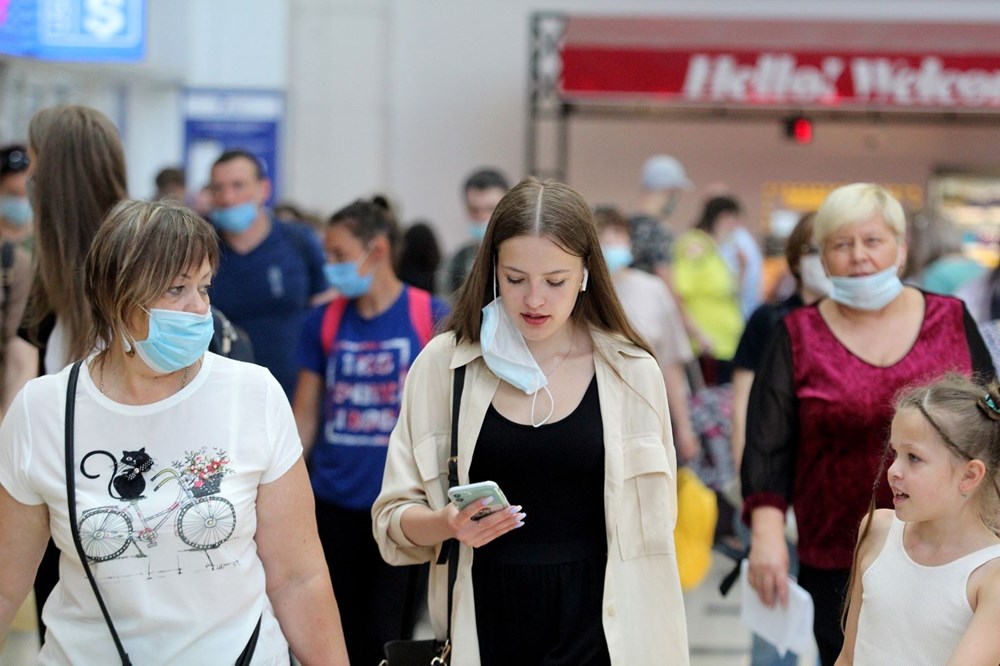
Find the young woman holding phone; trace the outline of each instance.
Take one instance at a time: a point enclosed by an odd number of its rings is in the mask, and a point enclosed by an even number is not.
[[[429,598],[432,622],[439,640],[450,631],[453,663],[482,665],[515,663],[582,664],[688,663],[685,621],[673,539],[676,510],[676,462],[662,374],[645,341],[630,326],[617,300],[588,204],[566,185],[528,178],[511,190],[495,209],[468,281],[458,296],[448,332],[435,338],[413,364],[406,382],[399,421],[391,436],[382,491],[373,507],[374,531],[384,559],[396,565],[435,561],[446,539],[460,541],[452,615],[448,618],[448,565],[432,565]],[[476,502],[459,511],[447,498],[453,370],[466,368],[457,424],[459,484],[495,480],[513,506],[473,521],[485,504]]]

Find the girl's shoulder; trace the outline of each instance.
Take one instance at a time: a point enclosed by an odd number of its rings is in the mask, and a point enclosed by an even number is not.
[[[478,348],[478,343],[458,343],[454,333],[450,331],[448,331],[435,335],[421,351],[421,355],[426,357],[425,361],[431,359],[437,362],[450,362],[451,357],[455,354],[456,348],[460,348],[464,351],[472,352]]]
[[[1000,608],[1000,553],[998,556],[986,562],[974,570],[969,576],[967,585],[970,603],[975,611],[979,603],[985,601],[989,603],[995,608]]]
[[[658,368],[652,355],[621,333],[602,330],[594,326],[590,326],[591,339],[595,352],[611,362],[617,362],[625,360],[638,361],[641,366],[647,359],[653,361],[653,366]]]
[[[873,514],[867,515],[862,519],[859,529],[859,538],[857,558],[858,562],[858,570],[863,573],[874,561],[884,547],[895,518],[895,512],[891,509],[877,509]]]
[[[477,356],[481,355],[478,343],[467,342],[457,343],[454,332],[448,331],[434,336],[419,353],[410,368],[408,376],[424,377],[428,375],[443,374],[449,374],[452,366],[465,365]]]

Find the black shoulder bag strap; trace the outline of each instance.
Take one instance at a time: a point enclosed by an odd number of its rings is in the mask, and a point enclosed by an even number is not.
[[[67,501],[71,532],[76,550],[120,656],[123,666],[132,666],[129,658],[118,635],[90,568],[87,557],[84,551],[77,523],[75,495],[74,421],[76,392],[79,375],[83,361],[78,361],[72,365],[69,377],[66,399],[65,428],[65,454]]]
[[[75,488],[74,424],[75,418],[75,403],[79,374],[84,361],[80,360],[73,364],[69,375],[66,399],[65,424],[65,455],[67,502],[71,532],[76,550],[121,659],[122,666],[133,666],[119,637],[89,565],[88,559],[83,548],[76,515]],[[255,649],[260,630],[262,617],[258,620],[250,639],[236,662],[236,666],[242,666],[250,663]]]
[[[451,444],[450,455],[447,461],[448,465],[448,476],[449,488],[459,485],[458,472],[458,430],[459,414],[465,376],[466,366],[460,366],[454,370],[451,428]],[[453,601],[453,590],[457,577],[459,554],[456,540],[450,539],[443,543],[438,557],[437,564],[448,563],[448,638],[450,641]]]

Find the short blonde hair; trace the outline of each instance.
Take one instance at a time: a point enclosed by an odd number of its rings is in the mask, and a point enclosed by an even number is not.
[[[886,224],[894,233],[898,241],[903,242],[906,236],[906,227],[905,214],[901,205],[890,193],[880,186],[872,183],[854,183],[834,189],[825,199],[816,213],[814,220],[814,237],[818,245],[822,246],[830,235],[842,227],[863,221],[875,213],[880,213]]]
[[[184,271],[208,261],[214,274],[219,264],[218,238],[213,228],[190,209],[172,203],[123,200],[112,209],[96,234],[86,260],[84,292],[92,305],[93,323],[91,343],[96,347],[101,341],[109,346],[129,331],[128,324],[138,307],[148,307],[165,293],[175,279]]]

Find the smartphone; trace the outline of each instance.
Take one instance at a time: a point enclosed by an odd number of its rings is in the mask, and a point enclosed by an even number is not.
[[[484,481],[466,485],[462,485],[449,488],[448,495],[451,500],[456,506],[460,510],[473,503],[488,497],[493,497],[493,502],[483,508],[473,516],[473,520],[478,520],[496,511],[509,507],[509,503],[497,484],[492,481]]]

